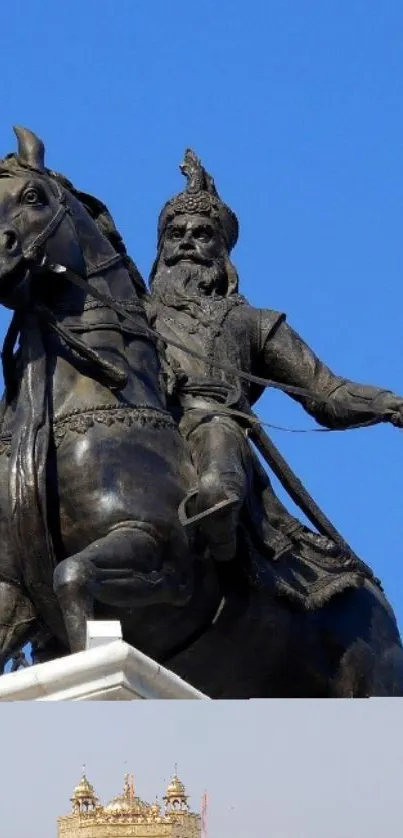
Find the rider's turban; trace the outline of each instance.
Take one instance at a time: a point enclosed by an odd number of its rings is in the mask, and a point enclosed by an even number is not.
[[[190,214],[205,215],[218,221],[229,252],[234,247],[238,239],[239,227],[238,220],[235,214],[220,198],[215,187],[214,180],[206,171],[193,151],[188,149],[185,154],[184,160],[180,167],[181,172],[187,177],[187,184],[185,190],[166,203],[160,214],[158,224],[158,241],[162,240],[167,226],[177,215]]]

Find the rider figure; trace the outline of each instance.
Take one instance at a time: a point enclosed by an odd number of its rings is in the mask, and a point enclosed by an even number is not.
[[[307,394],[293,396],[318,423],[329,428],[346,428],[370,420],[403,425],[403,400],[390,391],[356,383],[334,374],[287,323],[284,313],[252,307],[238,291],[238,274],[229,257],[238,237],[238,221],[231,209],[220,199],[212,179],[193,152],[188,150],[181,168],[187,179],[186,189],[166,204],[160,215],[158,229],[158,254],[151,273],[150,319],[162,337],[184,344],[190,353],[167,344],[165,354],[165,379],[172,405],[180,410],[180,428],[188,442],[199,480],[197,492],[189,494],[186,509],[188,519],[199,519],[214,559],[231,560],[236,553],[236,534],[240,511],[248,491],[248,444],[243,421],[230,411],[248,412],[263,390],[222,369],[227,365],[240,371],[304,389]]]

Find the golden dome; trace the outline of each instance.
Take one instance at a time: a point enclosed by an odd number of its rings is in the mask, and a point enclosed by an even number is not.
[[[121,794],[117,795],[109,802],[105,808],[105,811],[111,812],[122,811],[127,811],[131,809],[131,789],[129,781],[129,775],[125,774],[124,788]]]
[[[187,800],[188,798],[185,787],[179,778],[176,772],[170,783],[165,793],[164,797],[166,812],[186,812],[188,808]]]
[[[105,811],[109,812],[130,811],[132,807],[130,802],[123,793],[114,797],[105,807]]]
[[[138,797],[135,796],[134,785],[132,776],[126,775],[123,792],[112,799],[105,807],[104,811],[111,813],[125,813],[129,812],[134,813],[139,813],[149,807]]]
[[[176,800],[186,801],[187,797],[186,790],[184,785],[178,777],[177,774],[175,774],[168,786],[163,800],[169,801]]]
[[[95,806],[98,804],[98,799],[92,785],[88,780],[84,771],[84,769],[81,778],[74,790],[71,799],[71,801],[75,807],[83,805],[88,806],[88,805]]]

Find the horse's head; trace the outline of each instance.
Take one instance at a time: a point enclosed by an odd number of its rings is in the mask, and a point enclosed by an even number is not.
[[[9,156],[0,165],[0,301],[13,308],[27,301],[32,273],[46,259],[69,265],[72,269],[82,273],[84,268],[82,253],[74,226],[71,222],[70,211],[66,192],[44,167],[44,144],[32,133],[24,129],[15,129],[18,140],[18,154]]]
[[[15,128],[18,144],[18,153],[10,155],[0,162],[0,303],[12,308],[17,308],[28,303],[32,281],[45,266],[52,264],[61,265],[81,275],[96,272],[96,267],[118,251],[127,257],[122,241],[105,206],[93,197],[77,191],[66,179],[46,168],[44,162],[45,150],[42,141],[27,129]],[[97,223],[99,218],[108,218],[110,235],[102,233],[102,224]],[[132,277],[141,290],[141,279],[132,263]]]

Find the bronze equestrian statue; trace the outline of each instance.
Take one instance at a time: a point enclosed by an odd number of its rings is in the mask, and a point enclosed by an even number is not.
[[[400,421],[402,399],[337,379],[356,407],[334,391],[334,413],[324,407],[333,394],[315,386],[310,366],[314,357],[278,314],[253,310],[238,294],[236,272],[228,258],[237,223],[231,215],[232,234],[226,226],[226,213],[213,184],[194,156],[185,162],[190,188],[163,212],[152,293],[149,297],[105,206],[44,166],[44,145],[29,131],[17,128],[18,152],[0,162],[0,301],[14,312],[2,353],[6,391],[2,403],[0,443],[0,647],[3,663],[31,639],[36,661],[83,648],[87,618],[120,619],[125,639],[214,698],[403,696],[403,651],[393,612],[369,569],[338,543],[299,524],[281,505],[248,442],[248,432],[262,441],[250,410],[267,378],[294,393],[317,418],[334,417],[334,422]],[[240,349],[237,356],[224,326],[231,320]],[[227,439],[233,447],[228,461]],[[208,355],[204,341],[209,328]]]

